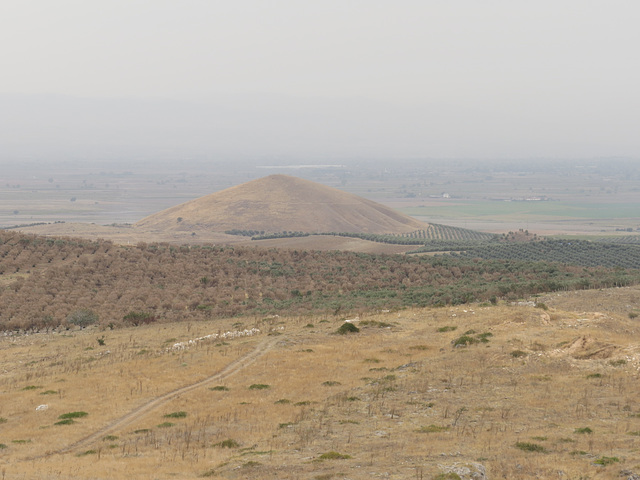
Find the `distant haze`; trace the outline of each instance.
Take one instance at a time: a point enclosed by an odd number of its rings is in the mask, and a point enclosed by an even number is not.
[[[241,0],[231,1],[114,0],[107,2],[33,0],[26,2],[4,2],[0,7],[0,49],[3,75],[0,79],[0,163],[28,158],[116,158],[201,156],[279,159],[293,164],[348,157],[369,158],[553,158],[611,156],[640,157],[640,63],[638,59],[640,3],[634,0],[580,0],[524,2],[489,0],[428,1],[330,0],[319,2]]]

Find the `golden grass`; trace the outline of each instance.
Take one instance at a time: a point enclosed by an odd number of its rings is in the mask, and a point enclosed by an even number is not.
[[[558,478],[560,470],[565,478],[618,478],[621,470],[640,472],[640,414],[638,323],[621,313],[603,313],[602,299],[616,300],[615,291],[601,291],[599,311],[551,309],[507,305],[405,310],[359,318],[360,334],[333,335],[345,319],[297,318],[245,321],[246,327],[257,325],[264,333],[255,337],[201,342],[182,352],[171,351],[173,343],[231,329],[236,320],[147,326],[113,331],[80,330],[59,334],[0,337],[0,359],[4,374],[0,378],[0,445],[0,473],[6,478],[274,478],[432,478],[456,463],[475,462],[484,465],[490,478]],[[176,389],[212,375],[265,342],[272,345],[251,364],[229,376],[166,401],[91,444],[63,454],[51,454],[112,423],[135,408]],[[454,349],[452,341],[469,331],[492,334],[487,342]],[[61,413],[86,411],[88,415],[69,425],[55,425]],[[541,445],[544,453],[516,448],[517,443]],[[604,456],[620,460],[604,466],[593,463]],[[437,332],[442,326],[457,326],[453,331]],[[164,417],[173,412],[186,412],[186,416]],[[249,389],[254,384],[269,385],[264,389]],[[48,404],[48,410],[35,411],[40,404]],[[104,334],[105,346],[96,342]],[[526,355],[510,355],[515,349]],[[392,324],[381,328],[375,322]]]

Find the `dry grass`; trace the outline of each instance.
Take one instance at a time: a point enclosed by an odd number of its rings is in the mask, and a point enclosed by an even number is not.
[[[0,422],[0,473],[5,479],[76,478],[335,478],[434,478],[456,463],[475,462],[484,465],[490,478],[618,478],[622,470],[640,473],[640,405],[638,323],[619,312],[601,313],[603,300],[616,302],[616,295],[640,294],[638,289],[607,290],[577,311],[551,307],[547,312],[527,305],[471,306],[453,308],[412,310],[361,317],[359,334],[333,335],[344,319],[299,318],[246,321],[246,326],[258,325],[263,331],[283,327],[272,335],[200,343],[184,351],[171,351],[173,343],[232,328],[233,321],[171,324],[101,332],[89,329],[59,334],[4,337],[0,340],[1,392]],[[45,454],[65,447],[117,420],[138,406],[179,387],[202,380],[267,340],[275,343],[252,364],[223,380],[171,399],[95,443],[64,454]],[[471,337],[492,332],[488,342],[453,348],[452,342],[472,329]],[[61,414],[80,411],[89,413],[70,425],[55,425]],[[594,463],[603,457],[619,459],[600,465]],[[455,330],[438,332],[442,326],[457,326]],[[104,334],[105,345],[100,347],[96,339]],[[35,411],[40,404],[48,404],[48,410]],[[525,356],[510,355],[518,349]],[[263,390],[250,385],[269,385]]]

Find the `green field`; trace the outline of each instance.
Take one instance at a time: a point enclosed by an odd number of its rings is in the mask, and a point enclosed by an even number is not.
[[[617,219],[632,219],[640,221],[640,202],[632,203],[590,203],[578,201],[484,201],[464,202],[452,200],[450,204],[443,204],[436,206],[423,206],[403,208],[400,210],[405,214],[413,216],[427,216],[431,218],[483,218],[497,221],[514,220],[520,220],[524,217],[531,220],[537,220],[578,219],[582,220]]]

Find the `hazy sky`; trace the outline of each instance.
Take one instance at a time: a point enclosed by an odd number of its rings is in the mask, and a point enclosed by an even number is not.
[[[306,144],[311,155],[329,156],[388,154],[435,157],[640,156],[640,2],[636,0],[418,0],[321,0],[180,0],[5,0],[0,3],[0,94],[56,94],[97,99],[177,100],[195,105],[219,105],[245,112],[244,128],[234,144],[226,134],[223,152],[238,148],[240,153],[304,155]],[[13,126],[16,137],[29,139],[27,116],[20,128]],[[266,122],[269,140],[253,138]],[[253,142],[255,150],[242,151],[242,139]],[[335,105],[335,117],[323,110],[323,105]],[[187,114],[184,129],[196,121]],[[201,140],[202,150],[216,146]],[[174,148],[195,143],[175,141]],[[11,118],[3,118],[0,126],[11,125]],[[295,137],[279,130],[295,131]]]

